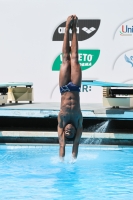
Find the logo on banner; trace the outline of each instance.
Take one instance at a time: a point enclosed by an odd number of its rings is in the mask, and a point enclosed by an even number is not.
[[[124,52],[120,55],[117,58],[114,62],[114,65],[112,69],[113,69],[113,78],[116,78],[118,82],[119,80],[122,81],[120,80],[126,81],[124,80],[132,79],[133,75],[133,50],[129,50],[129,51]]]
[[[116,38],[122,38],[119,36],[132,36],[133,34],[133,19],[131,19],[127,21],[122,23],[117,29],[115,32],[114,37],[114,38],[118,37]]]
[[[100,50],[84,50],[80,49],[78,52],[78,60],[82,70],[85,70],[91,67],[96,63],[98,59],[100,54]],[[58,55],[54,62],[52,66],[52,71],[59,71],[62,63],[62,53]]]
[[[124,57],[126,62],[132,65],[130,66],[133,67],[133,56],[128,57],[128,56],[125,55]]]
[[[97,32],[100,25],[100,20],[98,19],[86,20],[88,19],[81,19],[83,20],[78,20],[77,31],[78,37],[78,41],[82,41],[87,39],[91,37]],[[60,24],[56,29],[53,35],[53,36],[52,40],[55,41],[63,41],[64,37],[65,29],[66,22],[64,22]],[[72,34],[72,31],[70,28],[69,32],[70,34],[70,38]]]
[[[123,36],[132,36],[133,32],[133,26],[123,25],[121,26],[120,35]]]

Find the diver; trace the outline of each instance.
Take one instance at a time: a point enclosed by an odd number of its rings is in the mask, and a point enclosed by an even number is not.
[[[80,93],[82,74],[81,69],[78,60],[78,42],[76,30],[78,19],[76,15],[72,15],[67,18],[64,37],[62,52],[63,56],[62,64],[60,70],[59,79],[59,83],[61,96],[61,100],[60,111],[58,117],[58,135],[60,148],[59,149],[59,155],[62,161],[64,159],[65,153],[65,146],[66,140],[73,140],[72,157],[75,160],[77,157],[79,144],[82,133],[82,124],[83,120],[81,111],[80,106],[80,100],[79,91]],[[72,32],[71,47],[69,44],[69,32],[71,28]]]

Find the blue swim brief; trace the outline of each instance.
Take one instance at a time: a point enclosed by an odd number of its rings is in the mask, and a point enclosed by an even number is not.
[[[61,87],[60,88],[60,93],[66,92],[75,91],[80,92],[80,86],[78,86],[74,84],[71,82],[68,83],[68,84]]]

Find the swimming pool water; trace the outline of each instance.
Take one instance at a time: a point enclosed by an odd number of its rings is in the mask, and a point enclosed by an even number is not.
[[[26,200],[34,199],[39,200],[43,200],[48,199],[52,200],[56,199],[61,200],[105,200],[103,199],[110,200],[110,199],[117,200],[133,200],[133,148],[99,148],[94,149],[87,146],[80,146],[78,159],[75,163],[71,163],[71,146],[66,146],[66,157],[64,163],[61,163],[58,158],[58,146],[45,146],[41,147],[37,146],[28,146],[24,148],[20,147],[7,146],[4,148],[0,148],[0,200],[6,199],[11,200],[17,199]]]

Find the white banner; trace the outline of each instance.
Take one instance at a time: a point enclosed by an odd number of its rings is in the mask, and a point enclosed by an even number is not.
[[[41,0],[9,0],[0,0],[0,61],[1,77],[0,82],[33,82],[34,92],[34,98],[36,102],[60,101],[60,96],[58,82],[59,70],[62,59],[61,54],[66,17],[72,14],[76,14],[78,16],[79,20],[77,31],[79,42],[79,62],[82,68],[83,80],[89,79],[93,79],[105,81],[124,82],[133,83],[133,18],[132,14],[133,0],[122,1],[120,0],[115,1],[109,0],[99,0],[101,1],[93,0],[88,1],[84,0],[70,1],[60,0],[53,1]],[[102,87],[88,87],[81,88],[81,102],[98,103],[102,102]]]

